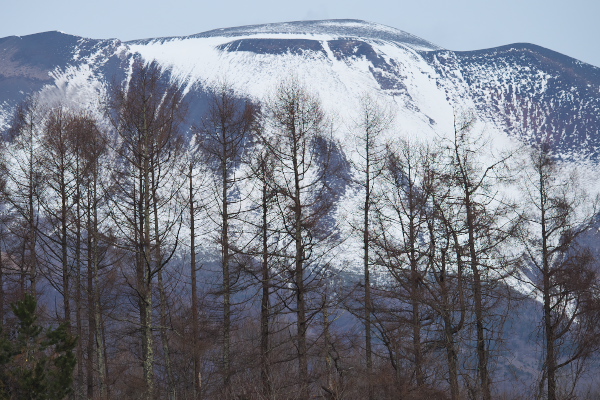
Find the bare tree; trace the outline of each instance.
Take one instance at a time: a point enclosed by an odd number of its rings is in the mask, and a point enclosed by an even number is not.
[[[11,251],[7,252],[10,258],[10,264],[15,267],[21,293],[29,292],[35,295],[37,291],[37,284],[39,272],[39,261],[38,248],[39,242],[38,231],[40,206],[39,202],[44,190],[44,182],[41,164],[41,145],[40,141],[43,121],[40,105],[34,96],[19,104],[16,110],[7,140],[2,167],[2,171],[6,181],[4,188],[4,195],[9,205],[11,214],[15,215],[16,219],[10,226],[13,238],[10,242]]]
[[[155,280],[172,257],[177,247],[177,233],[181,213],[173,209],[174,187],[180,185],[175,168],[182,141],[179,129],[186,112],[180,88],[174,84],[167,84],[163,80],[159,66],[155,63],[144,65],[135,63],[131,77],[124,87],[116,86],[112,95],[109,112],[118,138],[116,151],[118,156],[117,167],[114,172],[115,191],[112,214],[121,233],[119,246],[129,251],[135,264],[135,280],[129,283],[135,293],[142,336],[142,361],[146,398],[151,399],[155,394],[154,373],[155,355],[153,331],[155,326],[153,319],[153,299]],[[165,354],[167,365],[169,354]],[[169,379],[169,389],[173,380]]]
[[[184,197],[184,203],[187,203],[189,218],[188,222],[190,233],[190,269],[192,329],[193,387],[193,399],[200,399],[202,388],[201,367],[199,335],[200,337],[199,302],[197,276],[198,272],[197,251],[197,245],[196,241],[197,235],[196,226],[196,222],[199,213],[198,184],[198,169],[200,163],[197,145],[194,138],[190,142],[188,150],[188,165],[186,177],[187,181],[187,190]]]
[[[272,328],[274,320],[274,309],[272,301],[273,292],[276,287],[274,274],[276,269],[275,264],[276,255],[277,235],[274,231],[272,220],[273,219],[276,193],[272,188],[274,163],[272,155],[261,146],[253,150],[250,154],[249,164],[251,171],[251,179],[248,184],[253,185],[249,193],[260,193],[250,198],[252,203],[251,210],[258,214],[258,218],[246,222],[253,233],[250,242],[244,249],[244,253],[257,261],[247,263],[258,267],[248,269],[260,284],[260,367],[261,391],[265,399],[271,399],[273,392],[273,379],[271,369],[272,359]]]
[[[100,176],[106,169],[105,160],[108,150],[108,138],[105,132],[99,129],[97,122],[89,115],[83,113],[75,118],[72,122],[73,134],[70,139],[76,155],[77,206],[82,210],[77,212],[77,241],[84,241],[83,248],[84,254],[75,258],[82,258],[86,265],[86,271],[87,321],[88,319],[86,372],[87,380],[87,396],[93,399],[97,385],[100,398],[106,398],[107,394],[105,347],[104,333],[102,328],[100,275],[101,263],[107,250],[109,240],[104,238],[108,235],[103,234],[101,225],[102,220],[99,216],[101,206],[106,205],[106,197],[100,181]],[[78,363],[84,364],[81,358]],[[84,340],[80,334],[80,342]]]
[[[427,286],[428,298],[427,303],[438,316],[441,321],[441,343],[446,352],[446,358],[451,400],[457,400],[461,398],[459,379],[459,341],[458,334],[463,330],[467,316],[466,280],[464,274],[465,265],[464,248],[459,238],[463,234],[458,211],[449,196],[448,186],[443,174],[435,173],[432,184],[434,189],[431,193],[431,208],[429,212],[428,225],[430,245],[429,261],[430,273]]]
[[[429,259],[432,243],[428,234],[428,223],[430,219],[431,199],[433,187],[431,159],[425,147],[402,141],[398,149],[388,148],[385,176],[387,184],[381,206],[378,210],[378,233],[374,241],[378,263],[387,269],[394,284],[389,293],[388,299],[397,305],[393,307],[396,321],[392,321],[391,326],[402,331],[406,325],[408,331],[404,334],[411,339],[411,344],[402,356],[407,358],[412,366],[413,387],[418,391],[425,392],[427,381],[425,350],[426,326],[430,324],[431,319],[426,304],[426,280],[430,269]],[[389,342],[387,346],[394,347],[398,344]],[[398,360],[393,360],[395,366],[399,369]],[[380,325],[383,330],[387,327]],[[390,333],[385,334],[391,337]]]
[[[74,206],[75,192],[78,187],[73,174],[75,158],[75,154],[72,150],[70,136],[72,132],[70,124],[74,118],[72,112],[60,106],[51,110],[46,121],[44,135],[42,140],[44,175],[48,184],[48,189],[42,203],[46,228],[41,230],[45,253],[45,259],[49,272],[48,276],[53,285],[63,295],[63,322],[67,323],[70,329],[72,314],[71,308],[72,296],[72,280],[74,272],[79,277],[79,271],[72,271],[73,254],[71,250],[74,246],[70,233],[76,218],[71,218]]]
[[[511,155],[504,155],[489,163],[483,162],[480,158],[486,146],[483,137],[472,131],[475,120],[470,116],[455,119],[454,136],[447,148],[449,182],[453,187],[452,198],[459,205],[465,241],[462,245],[467,249],[465,260],[468,264],[470,272],[476,339],[477,371],[477,391],[484,400],[490,400],[492,383],[489,369],[490,351],[488,343],[491,341],[489,325],[491,321],[487,314],[486,298],[490,298],[491,291],[494,283],[501,283],[510,271],[509,264],[501,254],[500,246],[514,239],[517,219],[514,206],[507,202],[492,188],[492,184],[500,184],[506,176],[506,163]]]
[[[295,338],[296,356],[298,363],[299,397],[305,399],[310,397],[309,355],[308,330],[311,321],[320,309],[310,304],[309,294],[322,279],[324,264],[322,248],[331,238],[333,229],[325,224],[328,213],[332,210],[335,198],[328,183],[335,173],[332,159],[334,144],[327,136],[327,124],[319,101],[308,93],[297,81],[291,80],[280,85],[267,109],[267,126],[262,138],[263,145],[273,156],[273,179],[271,183],[274,192],[281,235],[281,246],[289,249],[287,253],[279,255],[281,264],[290,278],[285,284],[293,297],[282,300],[295,315],[296,329]]]
[[[359,159],[352,164],[358,175],[356,181],[364,192],[364,197],[361,209],[362,215],[362,225],[356,228],[358,232],[362,233],[364,290],[365,359],[367,376],[368,398],[374,399],[372,379],[373,372],[372,325],[371,321],[373,304],[371,298],[371,270],[373,262],[370,252],[372,245],[372,218],[373,209],[377,202],[375,189],[376,183],[383,173],[385,164],[385,147],[381,136],[390,126],[393,116],[389,110],[385,109],[373,99],[367,96],[361,97],[359,119],[356,123],[357,152]]]
[[[544,355],[543,370],[539,394],[550,400],[559,399],[559,370],[576,363],[584,361],[600,344],[596,322],[599,315],[597,294],[599,289],[595,262],[590,251],[581,242],[595,220],[597,202],[589,198],[583,191],[575,175],[559,164],[548,143],[544,142],[530,151],[528,174],[524,182],[527,205],[524,217],[529,226],[523,237],[526,250],[525,259],[525,271],[534,289],[533,294],[541,298],[542,308]],[[568,379],[573,389],[577,381],[577,373],[572,371]]]
[[[231,349],[232,312],[232,297],[234,293],[234,283],[237,272],[233,270],[235,261],[235,253],[233,225],[240,212],[240,201],[235,192],[239,190],[240,178],[239,169],[245,147],[248,143],[254,122],[255,106],[249,101],[236,97],[232,89],[224,83],[211,93],[211,99],[208,111],[199,130],[199,147],[214,175],[214,198],[219,218],[216,222],[220,232],[218,241],[221,252],[223,311],[223,351],[222,358],[224,374],[224,389],[227,397],[230,393],[232,372]]]

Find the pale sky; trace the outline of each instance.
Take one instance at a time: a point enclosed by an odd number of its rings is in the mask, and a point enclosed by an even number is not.
[[[0,36],[23,35],[52,30],[56,30],[75,35],[93,38],[115,38],[127,40],[155,37],[189,35],[213,29],[253,24],[302,20],[351,18],[380,23],[400,29],[451,50],[474,50],[518,42],[528,42],[543,46],[600,67],[600,0],[590,0],[404,0],[295,0],[291,2],[282,0],[220,0],[212,1],[168,0],[0,0],[4,3],[0,9]]]

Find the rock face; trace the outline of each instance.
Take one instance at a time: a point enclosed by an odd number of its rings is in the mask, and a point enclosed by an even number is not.
[[[126,77],[132,59],[157,60],[165,71],[165,76],[183,85],[192,110],[190,118],[197,118],[204,109],[206,88],[226,80],[241,95],[264,100],[281,79],[294,75],[320,96],[327,110],[338,119],[336,132],[342,138],[346,135],[344,127],[356,108],[359,97],[366,93],[386,99],[395,106],[399,133],[429,137],[451,129],[454,113],[474,109],[480,121],[494,134],[514,136],[529,141],[551,138],[554,145],[566,157],[597,157],[600,143],[600,69],[544,48],[529,44],[516,44],[490,49],[455,53],[397,29],[357,20],[330,20],[283,23],[220,29],[189,36],[130,41],[85,39],[57,32],[49,32],[20,37],[13,36],[0,39],[0,122],[5,128],[14,106],[28,94],[37,91],[51,92],[54,97],[75,97],[80,105],[83,91],[88,96],[102,93],[107,86]]]

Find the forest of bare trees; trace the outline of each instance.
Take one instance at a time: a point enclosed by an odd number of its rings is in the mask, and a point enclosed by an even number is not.
[[[23,341],[23,307],[37,303],[35,336],[54,326],[73,348],[51,343],[62,361],[74,353],[73,380],[55,392],[72,399],[478,399],[569,399],[598,397],[588,371],[596,371],[600,345],[600,283],[595,252],[597,200],[585,191],[577,175],[562,165],[547,142],[490,157],[489,144],[468,113],[456,114],[451,135],[425,144],[394,133],[394,116],[389,107],[374,98],[363,97],[352,121],[344,121],[353,143],[338,143],[333,132],[340,123],[327,114],[316,95],[294,77],[282,82],[262,101],[241,97],[225,82],[208,91],[208,107],[201,120],[191,121],[183,89],[167,80],[156,63],[135,63],[129,81],[113,84],[101,110],[83,111],[56,104],[45,104],[34,96],[18,106],[0,147],[0,398],[16,399],[24,393],[10,382],[44,382],[39,367],[41,341]]]

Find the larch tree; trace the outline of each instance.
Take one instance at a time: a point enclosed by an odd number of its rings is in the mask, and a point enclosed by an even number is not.
[[[533,287],[533,294],[541,299],[542,306],[543,358],[539,395],[550,400],[560,399],[560,382],[569,393],[576,385],[578,373],[570,369],[568,376],[561,380],[561,372],[568,367],[584,361],[600,346],[600,332],[596,325],[600,316],[599,301],[597,295],[600,285],[598,280],[596,263],[590,251],[584,244],[584,236],[589,233],[596,216],[598,202],[586,195],[576,175],[560,164],[548,143],[542,143],[533,148],[529,153],[527,173],[524,181],[527,204],[523,216],[528,228],[523,236],[526,252],[524,256],[524,271]]]
[[[79,249],[75,257],[78,264],[85,264],[85,275],[80,277],[78,284],[85,293],[86,301],[82,311],[77,319],[82,318],[85,310],[87,324],[85,369],[87,397],[92,398],[97,394],[102,398],[106,398],[107,394],[105,347],[104,333],[102,328],[101,285],[101,271],[109,246],[107,236],[102,227],[105,218],[101,209],[107,201],[100,176],[107,170],[106,159],[108,152],[108,138],[106,132],[100,129],[98,122],[86,112],[81,112],[71,122],[70,144],[75,154],[76,203],[77,212],[76,233],[76,249]],[[78,326],[79,346],[83,346],[84,337],[79,322]],[[78,356],[79,364],[83,367],[83,356]]]
[[[505,154],[488,161],[481,158],[487,146],[484,138],[473,131],[475,120],[467,115],[460,118],[455,118],[454,134],[446,147],[448,184],[453,188],[451,195],[452,200],[459,208],[459,219],[462,226],[462,245],[466,250],[464,262],[468,265],[475,330],[477,383],[472,390],[484,400],[491,400],[492,392],[492,385],[490,369],[490,345],[492,341],[492,319],[489,314],[488,302],[497,284],[502,285],[506,277],[514,270],[514,261],[499,251],[515,238],[519,219],[514,206],[508,199],[502,198],[498,190],[493,190],[493,185],[501,185],[507,176],[506,167],[512,154]]]
[[[365,359],[367,378],[367,390],[369,399],[374,399],[373,381],[372,321],[371,323],[373,303],[371,297],[371,271],[373,264],[371,252],[373,231],[373,212],[376,212],[377,198],[376,184],[381,179],[385,166],[385,156],[386,152],[382,135],[391,125],[393,118],[393,114],[372,98],[365,95],[360,100],[359,116],[354,128],[358,159],[352,163],[356,173],[355,180],[364,196],[360,209],[362,216],[362,222],[353,228],[362,236],[362,244],[363,252],[362,256],[363,272],[364,300]]]
[[[451,400],[457,400],[461,399],[460,374],[460,332],[465,328],[468,310],[467,303],[467,280],[465,276],[465,261],[464,248],[459,237],[463,234],[460,216],[460,210],[449,196],[450,190],[446,177],[434,167],[431,186],[429,215],[427,224],[430,249],[428,259],[430,273],[425,287],[427,291],[427,304],[439,320],[439,337],[438,342],[445,351]],[[443,169],[436,160],[432,160],[434,165]]]
[[[180,127],[187,112],[181,89],[175,84],[166,82],[157,63],[143,64],[136,62],[130,78],[123,86],[116,86],[113,91],[108,110],[117,136],[116,146],[117,160],[113,175],[115,193],[111,204],[113,217],[120,232],[118,246],[126,250],[132,257],[135,278],[128,282],[136,298],[141,333],[142,363],[145,386],[145,398],[152,399],[155,395],[155,351],[153,310],[156,281],[176,250],[178,227],[181,221],[181,212],[173,208],[175,187],[180,186],[179,174],[176,168],[182,142]],[[165,355],[167,375],[170,375],[168,351]],[[168,376],[168,391],[172,390],[172,376]],[[161,301],[161,307],[165,306],[163,297]]]
[[[393,315],[390,325],[400,332],[405,330],[411,345],[386,344],[400,350],[389,353],[396,353],[395,360],[391,360],[397,373],[402,373],[402,358],[407,358],[413,371],[410,375],[411,383],[415,390],[422,393],[426,390],[427,380],[425,345],[426,339],[426,327],[430,322],[429,310],[426,306],[426,278],[429,273],[429,258],[431,242],[428,233],[428,223],[430,216],[432,184],[430,159],[427,148],[403,141],[396,147],[388,146],[385,174],[385,193],[377,217],[379,221],[378,234],[374,241],[378,263],[388,271],[393,283],[392,287],[388,289],[389,295],[386,300],[390,302]],[[403,336],[396,335],[396,340],[406,340]],[[399,382],[404,378],[398,375]],[[394,336],[389,332],[388,337]]]
[[[255,106],[248,100],[236,97],[233,89],[225,83],[221,83],[211,94],[208,110],[198,130],[199,148],[213,176],[213,208],[217,210],[215,223],[218,227],[219,235],[217,239],[221,255],[221,263],[222,283],[220,293],[222,294],[223,326],[222,330],[223,342],[222,360],[223,366],[223,383],[225,395],[229,396],[231,391],[232,365],[231,349],[234,296],[236,290],[234,284],[239,274],[236,270],[237,261],[235,248],[236,234],[235,227],[241,211],[240,200],[238,196],[241,177],[239,170],[245,148],[248,144],[255,117]]]
[[[48,272],[48,276],[53,285],[63,295],[63,313],[62,322],[66,322],[69,330],[72,317],[73,274],[80,274],[72,268],[74,259],[74,242],[71,234],[76,218],[73,218],[75,192],[78,187],[73,173],[74,169],[75,154],[72,150],[70,137],[72,133],[70,124],[73,119],[72,113],[61,105],[52,109],[48,115],[42,140],[44,176],[48,186],[42,203],[44,218],[44,228],[40,230]]]
[[[296,329],[294,338],[297,363],[298,394],[301,399],[310,398],[309,351],[308,329],[315,315],[321,311],[316,302],[312,306],[310,294],[322,282],[325,265],[323,246],[325,248],[335,228],[326,225],[327,217],[333,208],[335,197],[329,184],[335,173],[332,158],[335,144],[328,136],[328,124],[319,101],[313,96],[295,79],[280,84],[273,98],[266,107],[266,128],[260,141],[273,156],[273,179],[271,185],[274,192],[280,230],[280,240],[283,248],[289,249],[287,253],[279,255],[284,272],[290,279],[281,287],[289,291],[291,298],[282,300],[294,314]]]
[[[272,356],[275,310],[273,302],[274,292],[277,288],[276,277],[277,270],[275,260],[280,249],[277,249],[277,235],[273,222],[275,207],[274,199],[276,194],[272,185],[273,181],[273,156],[261,146],[256,146],[250,154],[249,166],[251,173],[249,183],[250,200],[251,204],[249,211],[254,214],[254,218],[247,221],[248,229],[251,233],[250,241],[244,248],[243,252],[252,260],[247,268],[259,284],[260,312],[260,351],[259,358],[261,387],[262,395],[267,399],[273,398],[274,385],[272,371],[273,356]]]
[[[10,248],[7,252],[10,264],[15,267],[20,293],[28,292],[36,295],[39,276],[39,230],[40,200],[45,189],[41,159],[41,142],[43,119],[41,108],[36,97],[30,97],[17,106],[5,145],[2,170],[6,183],[3,194],[9,206],[9,212],[14,218],[13,222],[9,225],[12,238],[8,244]]]

